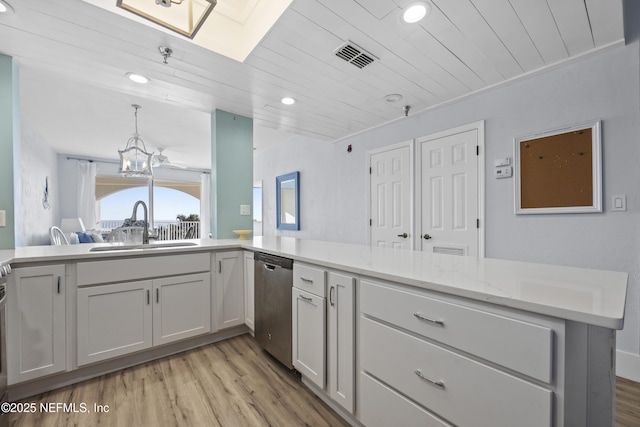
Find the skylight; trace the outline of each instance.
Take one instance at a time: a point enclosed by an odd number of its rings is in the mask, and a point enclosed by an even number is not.
[[[219,2],[204,21],[193,39],[185,38],[195,44],[238,61],[243,62],[267,33],[289,6],[293,0],[236,0],[232,2]],[[116,2],[106,2],[102,0],[83,0],[85,2],[112,12],[150,27],[175,35],[175,32],[135,14],[116,6]]]

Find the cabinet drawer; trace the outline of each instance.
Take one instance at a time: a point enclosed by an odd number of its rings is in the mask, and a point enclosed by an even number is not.
[[[534,378],[548,383],[552,381],[554,356],[553,345],[554,333],[552,328],[440,300],[395,286],[361,279],[361,312],[384,321],[467,352]]]
[[[77,281],[79,286],[103,283],[110,283],[122,281],[127,281],[192,273],[210,271],[210,257],[209,253],[194,253],[165,256],[152,256],[146,257],[140,256],[109,260],[77,262]]]
[[[326,380],[326,361],[325,354],[326,332],[326,299],[293,287],[292,292],[292,319],[293,323],[292,344],[292,352],[293,366],[303,375],[308,378],[320,388],[324,388]]]
[[[366,427],[411,426],[438,427],[452,427],[451,425],[443,421],[376,380],[362,372],[360,386],[361,393],[360,420]]]
[[[293,273],[294,281],[293,286],[319,296],[324,297],[326,296],[326,270],[317,267],[295,262],[293,268]]]
[[[383,382],[447,420],[459,426],[502,426],[537,427],[552,425],[553,392],[480,363],[471,359],[367,318],[361,318],[361,368]]]

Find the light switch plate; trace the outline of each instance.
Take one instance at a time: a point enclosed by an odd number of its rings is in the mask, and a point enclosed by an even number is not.
[[[626,195],[613,195],[612,198],[612,211],[626,211]]]
[[[0,210],[0,227],[6,227],[6,211],[4,210]]]
[[[240,205],[240,215],[246,216],[251,215],[251,205]]]

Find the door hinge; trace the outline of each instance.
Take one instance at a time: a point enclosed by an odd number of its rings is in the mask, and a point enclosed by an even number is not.
[[[368,225],[372,226],[372,219],[371,218],[369,222],[371,223]]]
[[[478,228],[479,230],[480,226],[480,222],[479,218],[477,218],[476,223],[476,228]]]
[[[369,169],[369,173],[371,176],[372,172],[372,167],[370,167]]]
[[[477,145],[476,148],[476,155],[479,156],[479,145]]]

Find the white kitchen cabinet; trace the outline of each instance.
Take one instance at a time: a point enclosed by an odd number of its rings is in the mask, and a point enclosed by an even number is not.
[[[211,331],[210,288],[210,277],[209,272],[187,275],[132,282],[84,287],[77,290],[77,342],[78,362],[79,366],[123,355],[156,346],[207,333]]]
[[[326,327],[325,318],[325,298],[305,291],[293,286],[292,294],[292,364],[304,376],[319,387],[324,389],[326,380],[325,357]]]
[[[352,275],[337,271],[326,271],[323,267],[294,262],[293,315],[293,363],[297,370],[307,379],[324,390],[327,396],[351,413],[355,412],[355,288],[356,278]]]
[[[461,426],[487,425],[496,426],[542,426],[561,425],[562,415],[563,377],[557,366],[563,358],[561,346],[553,347],[564,335],[564,323],[556,319],[499,308],[397,284],[362,278],[360,282],[359,301],[360,305],[358,358],[360,370],[359,418],[366,425],[381,425],[379,406],[391,401],[386,418],[401,419],[405,416],[423,419],[426,425],[447,425],[445,421]],[[375,389],[364,389],[375,384]]]
[[[7,322],[8,326],[7,345],[8,381],[10,385],[66,370],[66,323],[65,298],[66,278],[64,265],[50,265],[46,266],[15,268],[7,288]]]
[[[327,318],[328,328],[327,350],[328,360],[328,370],[327,390],[330,397],[351,413],[354,413],[355,397],[355,290],[356,278],[347,274],[330,271],[328,277],[328,314]]]
[[[466,356],[413,336],[373,320],[366,318],[361,321],[361,361],[363,370],[436,414],[458,426],[522,426],[539,427],[552,425],[553,391],[496,369]],[[469,408],[463,412],[459,409],[464,406]],[[491,392],[487,392],[487,387],[491,387]]]
[[[554,333],[552,327],[533,321],[524,321],[506,318],[502,315],[485,310],[473,309],[453,300],[448,301],[425,292],[412,292],[409,288],[392,284],[367,281],[361,293],[361,305],[368,315],[425,337],[459,349],[547,383],[551,383],[553,368],[553,341]]]
[[[77,362],[79,366],[127,354],[133,352],[149,348],[153,345],[152,318],[153,314],[152,299],[152,293],[153,285],[151,280],[101,285],[77,289]]]
[[[253,332],[255,327],[255,291],[254,253],[249,251],[244,251],[244,293],[245,315],[245,323]]]
[[[400,394],[366,374],[361,374],[361,386],[359,393],[362,397],[360,410],[362,414],[360,421],[367,427],[387,427],[396,425],[401,426],[444,427],[452,427],[452,425],[440,419],[426,410]],[[398,414],[402,414],[402,418],[398,418]]]
[[[326,304],[325,300],[326,286],[326,270],[321,267],[298,262],[294,262],[293,269],[292,310],[292,362],[294,367],[306,378],[321,389],[325,389],[326,381]]]
[[[213,268],[215,268],[215,284],[216,292],[214,318],[218,330],[238,325],[245,324],[244,289],[244,260],[242,251],[228,251],[213,253]]]
[[[153,305],[153,345],[159,345],[211,332],[211,296],[210,273],[199,273],[190,275],[157,279],[153,280],[154,301]]]

